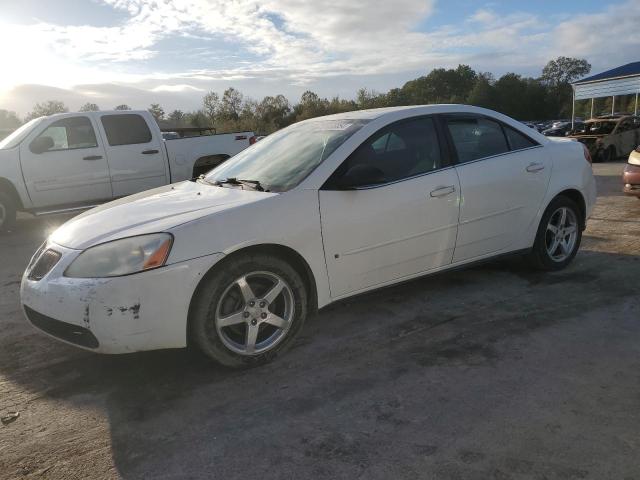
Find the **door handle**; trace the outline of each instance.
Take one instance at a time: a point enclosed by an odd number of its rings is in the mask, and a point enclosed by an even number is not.
[[[104,158],[100,155],[90,155],[92,156],[87,156],[83,157],[83,160],[88,161],[93,161],[98,160]]]
[[[437,197],[441,197],[449,195],[454,192],[455,192],[455,186],[451,185],[449,186],[442,186],[438,187],[432,191],[430,192],[430,196],[435,198]]]
[[[544,164],[536,162],[532,162],[526,167],[526,171],[532,173],[540,171],[544,169],[545,168]]]
[[[152,150],[146,150],[141,152],[141,153],[146,155],[149,154],[155,154],[159,153],[159,150],[155,149],[150,149]]]

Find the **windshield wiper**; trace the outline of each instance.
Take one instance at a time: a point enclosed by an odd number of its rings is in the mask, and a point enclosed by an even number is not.
[[[215,182],[216,185],[228,184],[233,185],[239,185],[244,186],[246,185],[258,191],[266,192],[269,191],[261,185],[260,181],[256,180],[238,179],[234,177],[228,177],[228,178],[221,180]]]

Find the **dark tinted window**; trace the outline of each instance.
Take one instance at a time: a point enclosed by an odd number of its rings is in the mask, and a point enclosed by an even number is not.
[[[521,133],[503,124],[503,127],[507,136],[511,150],[518,150],[532,147],[537,145],[537,143]]]
[[[90,121],[87,117],[82,116],[78,117],[71,117],[62,119],[54,122],[50,125],[31,143],[32,146],[37,139],[44,137],[50,138],[52,140],[47,140],[51,146],[47,151],[52,151],[83,148],[90,148],[97,147],[97,143],[95,133]]]
[[[382,130],[365,142],[347,159],[345,164],[340,170],[342,174],[357,165],[370,165],[382,171],[386,182],[395,181],[434,170],[442,166],[441,155],[435,126],[432,118],[422,118],[395,124]]]
[[[480,117],[448,117],[447,122],[458,156],[459,162],[466,162],[504,153],[509,151],[506,139],[501,126],[496,122]]]
[[[122,145],[147,143],[151,141],[152,136],[145,120],[140,115],[134,114],[120,114],[116,115],[107,115],[100,117],[105,131],[109,145],[114,146]]]

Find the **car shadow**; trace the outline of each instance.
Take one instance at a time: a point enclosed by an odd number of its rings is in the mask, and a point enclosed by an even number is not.
[[[443,461],[465,462],[430,440],[425,443],[412,418],[419,415],[422,429],[429,422],[418,414],[426,405],[451,420],[452,435],[459,426],[454,417],[469,415],[467,407],[453,403],[442,411],[442,392],[464,390],[460,375],[481,367],[488,382],[499,388],[491,372],[522,354],[513,345],[527,343],[530,334],[568,322],[585,313],[638,295],[630,279],[640,266],[640,256],[582,250],[570,268],[554,273],[532,272],[520,259],[503,259],[472,268],[434,275],[339,302],[321,311],[309,324],[290,352],[270,365],[243,371],[226,370],[191,350],[170,350],[106,357],[77,350],[30,331],[26,323],[13,319],[1,341],[0,375],[21,391],[36,392],[36,400],[64,404],[66,409],[100,409],[107,418],[112,457],[118,475],[124,478],[266,478],[299,477],[355,478],[379,458],[390,464],[396,460],[416,467],[432,456]],[[5,240],[20,244],[20,235]],[[77,425],[77,438],[82,438],[82,425]]]

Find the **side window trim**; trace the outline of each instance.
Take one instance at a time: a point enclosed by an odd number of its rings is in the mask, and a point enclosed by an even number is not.
[[[513,128],[500,120],[487,115],[469,112],[454,112],[452,113],[446,113],[437,115],[441,118],[443,133],[446,138],[448,147],[451,153],[451,158],[455,165],[464,165],[481,161],[517,152],[525,151],[530,149],[539,148],[543,145],[520,130],[514,129],[516,132],[521,134],[535,144],[530,147],[519,149],[512,149],[511,144],[504,127]],[[475,159],[464,162],[460,161],[450,132],[447,123],[447,119],[452,117],[463,118],[484,118],[495,122],[500,125],[503,134],[509,150],[505,152]]]
[[[319,190],[324,191],[332,191],[339,190],[332,185],[335,175],[339,172],[349,159],[360,147],[373,139],[376,135],[381,134],[388,133],[388,130],[396,126],[407,122],[425,119],[432,119],[436,131],[436,135],[439,145],[441,157],[441,166],[430,171],[420,173],[407,177],[378,184],[354,188],[354,190],[365,190],[383,187],[413,179],[455,167],[454,157],[450,153],[450,149],[444,140],[441,122],[441,114],[431,113],[433,114],[422,115],[401,119],[391,123],[373,133],[363,141],[351,152],[345,158],[324,183]],[[385,149],[389,140],[387,139]]]

